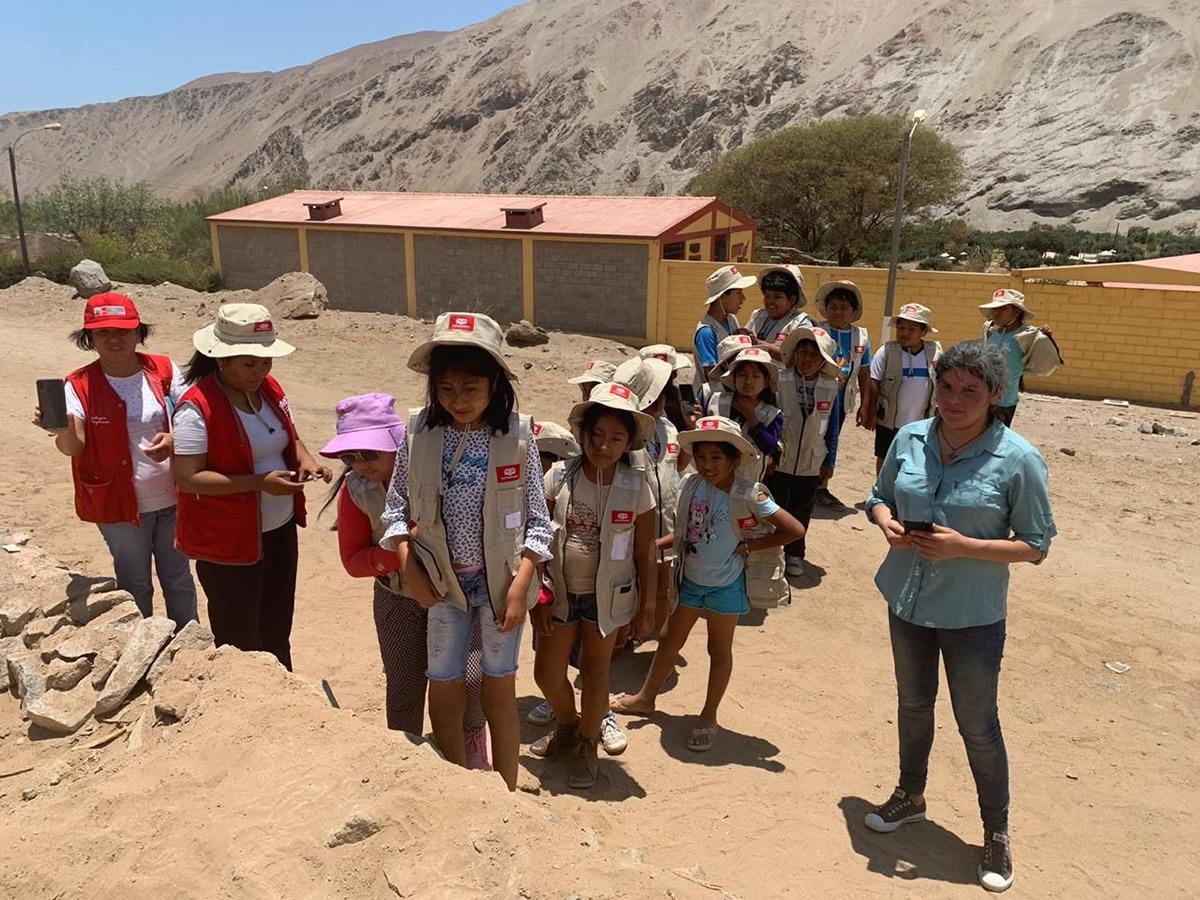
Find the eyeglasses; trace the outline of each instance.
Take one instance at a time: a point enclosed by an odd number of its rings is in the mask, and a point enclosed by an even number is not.
[[[340,454],[339,459],[345,466],[350,467],[357,463],[371,463],[376,461],[380,455],[379,451],[368,450],[362,451],[352,451]]]

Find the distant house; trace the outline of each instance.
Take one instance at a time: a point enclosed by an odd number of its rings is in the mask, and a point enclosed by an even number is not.
[[[214,260],[226,288],[258,288],[286,271],[309,271],[325,284],[333,308],[406,314],[428,318],[451,308],[484,311],[503,323],[526,318],[548,328],[630,338],[653,334],[649,298],[655,292],[659,260],[752,261],[757,226],[749,217],[712,197],[600,197],[297,191],[209,217]]]

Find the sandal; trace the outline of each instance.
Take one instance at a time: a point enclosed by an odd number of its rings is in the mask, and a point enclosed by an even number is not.
[[[688,749],[694,752],[705,752],[711,749],[720,730],[718,724],[714,723],[709,725],[697,726],[693,728],[687,744]]]
[[[652,715],[655,711],[655,707],[643,708],[637,708],[630,705],[629,702],[631,695],[623,693],[610,698],[609,708],[611,712],[629,716],[647,716]]]

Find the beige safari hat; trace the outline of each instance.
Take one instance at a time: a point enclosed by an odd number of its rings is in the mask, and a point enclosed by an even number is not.
[[[1010,288],[998,289],[993,293],[991,302],[983,304],[978,307],[986,317],[989,310],[1011,305],[1017,307],[1023,312],[1026,319],[1036,318],[1036,314],[1026,306],[1025,295],[1020,291]]]
[[[726,443],[735,447],[743,455],[739,465],[758,460],[760,456],[756,447],[743,433],[740,425],[728,418],[717,416],[706,416],[696,420],[694,429],[678,433],[678,442],[691,453],[695,443],[708,442]]]
[[[568,379],[568,383],[577,385],[591,383],[599,383],[611,381],[616,368],[615,364],[602,360],[591,360],[586,365],[582,374]]]
[[[799,298],[793,309],[800,309],[807,305],[807,298],[804,288],[804,278],[801,269],[793,264],[786,264],[763,270],[760,274],[760,283],[769,275],[773,273],[780,273],[794,281],[799,293]]]
[[[733,334],[721,339],[717,347],[717,360],[716,369],[721,369],[726,362],[743,350],[754,346],[754,340],[752,336],[745,334]]]
[[[488,316],[480,313],[449,312],[439,315],[436,319],[432,338],[416,347],[408,359],[408,366],[411,370],[428,375],[433,351],[440,346],[474,346],[483,350],[495,359],[510,381],[517,382],[518,378],[509,366],[503,355],[502,347],[503,333],[498,324]]]
[[[654,357],[645,359],[639,358],[629,359],[618,366],[612,380],[628,387],[640,398],[639,406],[643,409],[653,404],[659,397],[670,381],[673,371],[669,363]]]
[[[220,306],[214,323],[200,329],[193,334],[193,346],[202,355],[213,358],[226,358],[238,356],[252,356],[262,358],[278,358],[294,353],[295,347],[277,338],[270,312],[262,305],[250,303],[234,303]]]
[[[937,334],[938,330],[932,326],[930,321],[932,312],[928,307],[915,303],[908,303],[901,306],[894,318],[914,322],[926,326],[929,332]]]
[[[590,399],[575,404],[570,412],[569,421],[572,433],[581,446],[583,442],[581,431],[583,419],[587,412],[592,406],[597,405],[630,413],[634,418],[636,426],[636,433],[632,438],[629,450],[641,450],[654,433],[656,425],[654,418],[640,411],[640,400],[627,385],[614,382],[606,382],[598,385],[593,389]]]
[[[534,422],[531,427],[531,432],[535,440],[539,453],[548,453],[559,459],[565,459],[577,456],[582,452],[579,444],[569,430],[555,422]]]
[[[751,347],[742,350],[733,357],[724,368],[724,373],[721,378],[721,383],[726,387],[732,390],[734,386],[733,374],[735,369],[740,363],[747,362],[758,363],[766,369],[769,390],[777,393],[779,384],[779,365],[766,351],[756,347]]]
[[[863,314],[863,299],[861,290],[854,282],[847,280],[837,280],[823,283],[818,287],[815,297],[816,306],[821,316],[827,319],[826,304],[829,295],[837,290],[846,290],[854,296],[856,301],[856,310],[850,321],[855,322],[861,319]]]
[[[709,295],[704,305],[710,305],[717,300],[728,290],[748,288],[756,283],[757,277],[750,275],[741,275],[737,267],[733,265],[728,265],[722,267],[711,274],[706,280],[706,288]]]
[[[675,372],[692,367],[690,360],[684,355],[680,353],[672,346],[668,344],[655,344],[639,348],[639,355],[642,359],[655,358],[668,363]]]
[[[823,329],[819,327],[801,326],[790,332],[780,349],[782,358],[781,362],[784,368],[792,368],[794,363],[794,354],[800,342],[804,340],[812,340],[816,342],[820,352],[826,363],[824,370],[826,374],[836,377],[841,373],[841,368],[836,359],[837,345],[833,338]]]

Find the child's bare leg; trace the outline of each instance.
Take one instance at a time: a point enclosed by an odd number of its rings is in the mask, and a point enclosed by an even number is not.
[[[701,611],[680,604],[668,620],[666,632],[661,639],[642,687],[638,693],[614,698],[611,704],[613,711],[626,714],[648,714],[654,710],[656,697],[675,666],[679,653],[685,644],[692,628],[699,617]]]
[[[574,689],[568,677],[568,666],[570,655],[579,627],[579,623],[565,624],[556,623],[550,636],[539,635],[534,668],[535,680],[543,696],[552,707],[557,721],[560,725],[569,725],[577,719]]]
[[[707,643],[710,663],[706,701],[699,718],[701,725],[717,724],[717,711],[729,683],[733,668],[732,645],[739,616],[708,612],[706,615],[708,635]]]
[[[616,630],[603,638],[594,623],[585,621],[580,624],[582,641],[580,659],[580,669],[582,680],[581,715],[580,735],[591,741],[598,740],[602,721],[607,713],[609,705],[609,676],[612,653],[617,637]]]
[[[654,618],[654,636],[662,636],[670,609],[670,588],[674,563],[670,561],[659,561],[657,569],[657,601]]]
[[[490,732],[492,745],[493,769],[503,777],[510,791],[516,789],[518,763],[520,728],[516,704],[515,675],[496,678],[485,674],[483,678],[482,701]],[[460,718],[458,729],[460,742],[462,738]]]
[[[438,748],[447,761],[460,766],[466,766],[466,756],[463,720],[466,704],[465,681],[460,677],[449,681],[430,680],[428,692],[430,721]]]

